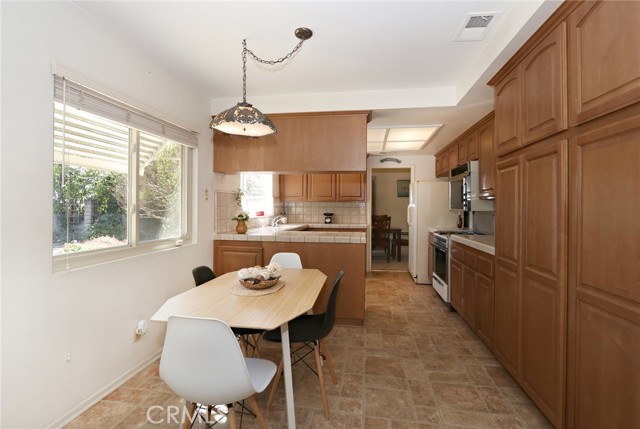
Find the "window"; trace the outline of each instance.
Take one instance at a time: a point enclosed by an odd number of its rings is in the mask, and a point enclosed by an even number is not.
[[[52,239],[55,271],[115,259],[137,253],[180,245],[191,237],[190,213],[191,195],[192,153],[197,141],[196,134],[152,116],[61,77],[55,75],[54,121],[53,234]]]
[[[252,218],[259,212],[264,212],[263,216],[271,216],[273,213],[273,206],[274,202],[273,195],[273,174],[242,173],[241,176],[241,188],[244,192],[242,204],[243,209],[248,212]]]

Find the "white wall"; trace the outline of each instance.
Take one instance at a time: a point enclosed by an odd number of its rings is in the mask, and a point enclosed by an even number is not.
[[[177,81],[123,39],[94,22],[69,2],[1,2],[2,80],[0,179],[1,189],[1,301],[2,427],[8,429],[59,426],[159,354],[164,333],[162,324],[151,323],[148,332],[139,343],[133,343],[134,330],[138,319],[148,319],[168,297],[192,287],[191,267],[201,264],[210,264],[212,259],[213,195],[217,180],[211,171],[212,149],[211,134],[207,127],[210,117],[209,100],[194,91],[187,83]],[[50,67],[51,60],[57,60],[172,118],[201,126],[197,162],[197,244],[66,273],[52,275],[52,105],[53,83]],[[205,200],[205,189],[209,189],[209,199]]]

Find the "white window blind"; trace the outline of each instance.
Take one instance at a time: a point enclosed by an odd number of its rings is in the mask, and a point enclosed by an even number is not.
[[[54,98],[56,102],[62,103],[64,98],[67,106],[74,107],[134,128],[186,145],[193,148],[197,148],[197,133],[151,115],[96,91],[85,87],[78,83],[54,74]],[[66,88],[66,94],[63,94],[63,88]],[[62,80],[66,80],[64,86]]]

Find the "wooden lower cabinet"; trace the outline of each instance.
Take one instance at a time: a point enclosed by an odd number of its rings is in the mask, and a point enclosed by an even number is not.
[[[452,259],[450,262],[449,283],[451,296],[450,297],[451,304],[462,316],[463,312],[463,292],[464,288],[463,284],[464,280],[464,267],[462,263]]]
[[[214,261],[213,266],[214,272],[218,275],[248,267],[263,264],[263,252],[262,243],[258,242],[220,241],[214,241]]]
[[[563,427],[565,414],[566,314],[567,299],[566,293],[567,179],[567,141],[563,139],[550,139],[510,155],[498,163],[498,201],[496,219],[496,240],[495,313],[495,354],[555,427]]]
[[[638,223],[640,184],[638,173],[640,169],[640,106],[635,117],[605,124],[579,133],[570,143],[570,181],[569,282],[568,427],[581,429],[612,428],[640,428],[640,230]]]
[[[275,242],[220,240],[214,240],[214,272],[219,275],[245,267],[268,264],[273,254],[280,252],[294,252],[299,254],[304,267],[318,269],[327,275],[327,280],[314,308],[314,312],[324,312],[334,280],[339,270],[343,270],[345,274],[342,280],[336,306],[336,318],[339,323],[360,325],[364,323],[365,307],[365,269],[366,244]]]
[[[494,269],[494,256],[454,241],[451,246],[451,276],[450,280],[451,294],[451,303],[465,321],[477,334],[487,346],[492,347],[494,335],[494,287],[493,283]]]

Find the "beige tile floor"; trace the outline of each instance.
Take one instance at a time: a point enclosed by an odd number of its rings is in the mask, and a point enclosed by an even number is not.
[[[337,385],[332,385],[327,374],[331,420],[326,420],[323,414],[317,379],[309,370],[300,365],[293,367],[297,427],[301,429],[360,429],[547,428],[552,427],[481,342],[455,312],[449,312],[430,287],[414,285],[407,272],[374,272],[366,280],[366,321],[364,327],[336,326],[328,340],[339,381]],[[68,425],[67,429],[135,429],[178,428],[179,424],[166,417],[168,406],[183,406],[183,401],[171,392],[158,376],[158,362],[155,362]],[[286,429],[284,392],[282,384],[271,412],[265,409],[269,389],[256,397],[271,429]],[[262,342],[263,355],[276,361],[280,358],[279,346]],[[259,427],[254,419],[244,417],[242,428],[253,429]],[[225,423],[213,426],[218,429],[227,428]],[[204,424],[198,422],[193,428],[205,428]]]

